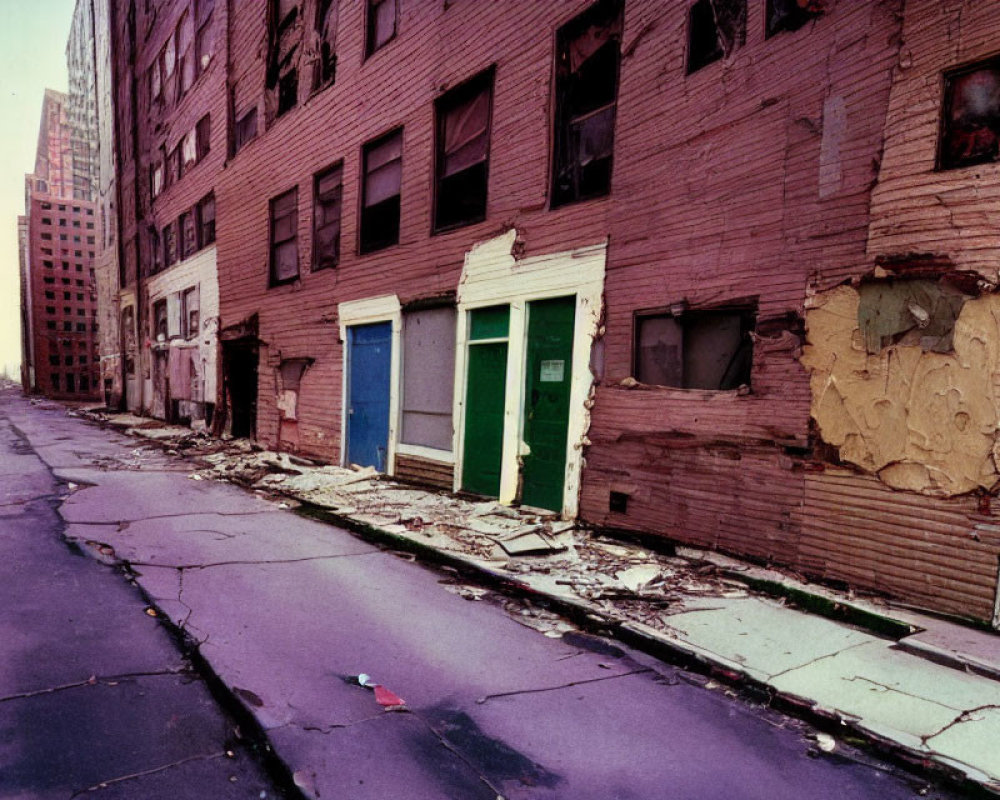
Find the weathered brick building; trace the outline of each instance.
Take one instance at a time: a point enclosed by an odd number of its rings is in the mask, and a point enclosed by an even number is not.
[[[35,169],[25,180],[25,206],[21,254],[22,374],[23,390],[66,399],[92,399],[97,397],[98,355],[93,265],[95,242],[94,206],[87,198],[88,182],[78,180],[74,167],[81,140],[80,128],[72,125],[68,114],[69,98],[64,94],[47,89],[43,101]]]
[[[990,507],[997,480],[993,456],[998,416],[991,304],[997,275],[997,231],[987,211],[998,150],[992,63],[989,41],[1000,20],[986,4],[762,0],[587,0],[511,5],[475,0],[249,0],[239,3],[130,3],[117,0],[116,95],[120,161],[124,331],[136,330],[136,376],[147,410],[171,416],[173,351],[186,348],[182,294],[188,281],[201,285],[200,326],[209,321],[205,294],[218,265],[219,385],[213,392],[205,355],[204,400],[218,403],[215,429],[336,463],[368,464],[400,477],[558,511],[597,524],[723,549],[975,618],[995,618],[999,538]],[[209,196],[218,215],[218,244],[167,269],[171,243]],[[206,69],[184,90],[178,67],[190,46]],[[196,156],[189,168],[175,166],[193,129]]]

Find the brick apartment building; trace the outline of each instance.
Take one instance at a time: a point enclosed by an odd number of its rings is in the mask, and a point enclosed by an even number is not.
[[[579,0],[511,5],[480,0],[270,0],[115,3],[112,15],[123,285],[119,321],[134,356],[137,405],[156,416],[196,418],[174,352],[202,358],[198,384],[215,429],[327,461],[370,465],[398,477],[549,509],[593,523],[726,550],[996,624],[999,535],[993,512],[1000,329],[993,309],[1000,241],[989,207],[1000,133],[1000,71],[989,41],[1000,17],[988,4],[833,0]],[[197,334],[184,293],[199,286]]]
[[[34,173],[25,178],[25,207],[21,255],[22,381],[25,391],[73,400],[96,399],[98,390],[99,354],[97,346],[96,305],[93,265],[96,236],[93,204],[89,201],[86,181],[81,182],[77,170],[82,141],[75,120],[70,117],[70,99],[63,93],[47,90],[44,96]]]

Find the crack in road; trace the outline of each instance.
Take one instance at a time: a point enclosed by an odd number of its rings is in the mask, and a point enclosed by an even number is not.
[[[771,681],[776,678],[786,675],[797,670],[812,666],[824,660],[832,658],[847,652],[850,650],[871,644],[869,641],[862,641],[827,654],[821,655],[802,664],[799,664],[777,672],[770,675],[767,680]]]
[[[186,570],[193,571],[218,567],[248,565],[276,565],[301,563],[313,561],[339,559],[382,554],[378,550],[355,553],[346,553],[304,557],[289,559],[247,560],[236,560],[204,563],[180,564],[167,564],[130,560],[126,563],[130,566],[150,568],[174,569],[182,572]]]
[[[94,675],[85,680],[60,685],[43,689],[28,691],[0,697],[0,703],[52,694],[71,689],[100,685],[113,686],[120,682],[138,678],[182,675],[189,674],[191,670],[186,665],[174,669],[127,673],[99,677]]]
[[[920,738],[924,746],[930,747],[928,743],[932,739],[944,733],[951,728],[959,724],[966,722],[982,721],[979,719],[975,719],[972,715],[982,711],[1000,709],[1000,704],[985,704],[961,712],[950,722],[935,732],[921,737]]]
[[[132,519],[86,520],[66,520],[68,525],[98,525],[127,524],[127,526],[146,521],[211,515],[227,517],[246,517],[277,513],[283,509],[274,508],[243,512],[223,512],[207,510],[144,516]]]
[[[110,786],[160,773],[196,761],[207,761],[227,757],[228,753],[224,751],[191,756],[152,768],[108,779],[88,787],[74,791],[69,797],[72,798],[108,788]]]
[[[578,680],[555,686],[516,690],[505,692],[488,694],[475,700],[477,704],[482,705],[492,699],[521,695],[555,691],[576,686],[612,680],[642,674],[649,674],[655,672],[652,668],[643,668],[636,670],[593,678]]]

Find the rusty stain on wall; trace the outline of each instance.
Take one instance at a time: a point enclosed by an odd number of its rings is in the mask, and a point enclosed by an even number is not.
[[[993,487],[999,479],[997,425],[1000,410],[995,383],[1000,377],[1000,297],[991,293],[975,298],[942,281],[880,279],[854,286],[845,285],[813,295],[807,303],[808,340],[801,361],[811,371],[812,415],[825,442],[838,448],[841,459],[876,475],[890,487],[941,496],[951,496]]]

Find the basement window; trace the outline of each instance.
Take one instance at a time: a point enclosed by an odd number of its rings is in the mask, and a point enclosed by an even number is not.
[[[952,169],[997,161],[1000,155],[1000,58],[945,74],[944,99],[938,162],[940,169]]]
[[[687,73],[691,74],[731,53],[738,47],[745,43],[746,19],[746,0],[698,0],[690,7],[688,22],[688,54]]]
[[[716,309],[701,311],[682,310],[677,313],[638,314],[635,319],[634,373],[640,383],[690,389],[717,390],[733,390],[750,383],[752,359],[752,332],[755,314],[749,309]]]
[[[488,171],[493,75],[491,70],[450,91],[436,102],[436,138],[435,230],[441,230],[481,221],[486,218]]]
[[[366,59],[387,44],[395,37],[397,30],[398,6],[398,0],[368,0],[367,5],[366,40]]]
[[[610,191],[614,128],[617,99],[622,27],[622,0],[602,0],[561,28],[557,33],[555,119],[551,207],[556,207],[585,199],[607,195]]]
[[[297,232],[298,224],[297,201],[297,187],[269,201],[270,203],[270,282],[272,286],[292,281],[298,278]]]
[[[363,149],[362,209],[360,229],[360,253],[369,253],[398,243],[400,230],[402,159],[402,129],[398,129],[365,145]]]
[[[313,271],[336,266],[339,260],[342,198],[342,164],[338,164],[315,176],[314,181],[313,262]]]
[[[798,30],[810,21],[821,15],[825,9],[827,0],[767,0],[766,7],[766,39],[784,31],[794,31]]]

